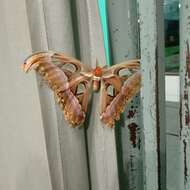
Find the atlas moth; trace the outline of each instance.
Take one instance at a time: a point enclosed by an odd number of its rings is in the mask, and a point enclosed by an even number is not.
[[[52,51],[48,51],[46,52],[38,52],[33,54],[27,58],[22,66],[24,71],[27,72],[33,69],[37,71],[48,84],[48,85],[54,92],[57,102],[64,113],[65,119],[73,126],[79,126],[84,122],[88,106],[89,99],[92,91],[96,92],[100,91],[101,95],[101,99],[100,118],[103,123],[110,127],[114,126],[116,120],[120,120],[120,115],[124,110],[125,106],[131,101],[136,94],[140,91],[141,83],[140,65],[138,59],[130,60],[110,67],[106,66],[103,67],[97,66],[93,69],[76,59],[65,54]]]

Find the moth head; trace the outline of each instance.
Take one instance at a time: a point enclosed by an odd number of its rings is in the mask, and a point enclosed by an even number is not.
[[[98,60],[96,60],[96,67],[93,71],[94,76],[97,77],[101,77],[103,72],[102,71],[102,67],[99,66]]]
[[[32,61],[28,60],[25,62],[23,62],[25,63],[21,65],[21,69],[26,73],[30,71],[32,69],[36,69],[39,65]]]
[[[25,72],[27,73],[29,71],[33,64],[32,62],[28,62],[28,59],[26,59],[24,63],[24,64],[21,65],[21,69]]]
[[[27,58],[25,60],[21,67],[23,71],[27,73],[29,71],[32,69],[36,69],[39,65],[38,61],[43,60],[47,62],[47,61],[49,62],[51,61],[51,57],[55,54],[53,51],[48,51],[50,52],[37,52],[31,55]]]

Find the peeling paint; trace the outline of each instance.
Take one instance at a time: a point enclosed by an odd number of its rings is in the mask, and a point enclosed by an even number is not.
[[[136,110],[129,110],[128,113],[127,118],[129,119],[133,118],[136,112]]]
[[[137,146],[140,151],[141,148],[141,138],[138,138],[138,141]]]
[[[179,110],[180,122],[180,140],[182,136],[183,123],[182,118],[182,97],[180,94],[180,106]]]
[[[183,98],[184,102],[182,106],[182,99],[181,102],[180,114],[182,114],[182,111],[184,105],[185,113],[184,118],[185,124],[187,127],[190,123],[190,113],[188,101],[189,101],[189,96],[187,88],[188,88],[189,84],[189,82],[188,82],[190,78],[190,54],[189,47],[189,43],[187,40],[186,45],[186,49],[187,47],[186,54],[186,67],[185,78],[184,93]],[[181,120],[181,125],[180,130],[182,130],[183,126]]]
[[[156,98],[155,96],[156,102],[156,122],[157,124],[156,123],[157,130],[156,128],[157,132],[157,147],[158,163],[158,186],[159,190],[161,190],[161,163],[160,146],[160,121],[159,104],[159,75],[158,58],[159,60],[158,53],[158,45],[156,45],[155,53],[156,57],[156,62],[155,66],[156,76],[155,86],[156,94],[155,92]]]
[[[136,141],[137,133],[137,129],[138,125],[136,123],[132,123],[128,125],[128,127],[130,131],[130,140],[134,148],[136,147]]]
[[[189,43],[187,40],[186,44],[187,46],[186,59],[186,68],[188,79],[190,79],[190,52],[189,47]]]
[[[184,150],[184,176],[185,176],[184,180],[184,184],[186,184],[188,179],[188,174],[187,161],[187,150],[186,152],[187,148],[187,144],[185,140],[183,140]]]
[[[180,139],[182,136],[183,124],[183,120],[181,116],[183,116],[183,108],[184,110],[184,121],[186,126],[188,126],[190,123],[190,113],[188,101],[189,101],[188,87],[190,86],[188,80],[189,82],[190,76],[190,56],[189,43],[190,42],[186,41],[186,66],[185,70],[184,85],[184,91],[182,96],[181,94],[180,101],[180,112],[179,110],[180,118]]]
[[[190,185],[189,174],[189,153],[188,149],[189,149],[190,127],[190,74],[190,23],[190,16],[189,12],[190,4],[189,0],[183,0],[185,1],[181,1],[181,8],[182,12],[180,20],[181,22],[181,31],[180,42],[181,46],[180,47],[181,49],[180,66],[181,75],[180,73],[181,82],[180,91],[181,89],[180,106],[180,138],[181,148],[180,146],[181,155],[180,159],[182,168],[180,168],[182,172],[181,176],[182,176],[183,181],[179,181],[183,183],[182,184],[181,189],[187,189],[189,190]]]
[[[186,102],[184,105],[186,109],[185,112],[185,124],[188,125],[189,125],[190,121],[190,117],[189,108],[189,104]],[[187,100],[188,102],[188,99]]]

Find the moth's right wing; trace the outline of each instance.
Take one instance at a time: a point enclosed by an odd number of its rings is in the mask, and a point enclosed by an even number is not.
[[[140,90],[141,86],[140,60],[137,59],[117,64],[109,68],[105,68],[104,73],[102,77],[101,100],[101,115],[100,117],[102,121],[106,124],[111,127],[114,127],[115,123],[115,120],[119,120],[120,119],[120,115],[124,110],[125,107]],[[124,71],[123,73],[122,75],[122,71]]]

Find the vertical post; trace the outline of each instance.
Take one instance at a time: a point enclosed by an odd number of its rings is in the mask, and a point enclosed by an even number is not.
[[[44,122],[44,128],[46,136],[47,150],[48,156],[53,189],[58,190],[68,189],[73,190],[88,190],[89,188],[88,174],[85,142],[84,133],[84,129],[74,129],[68,126],[68,123],[64,119],[62,111],[55,105],[54,98],[47,87],[43,86],[39,87],[42,111]],[[63,51],[66,53],[75,56],[75,51],[73,36],[70,1],[68,0],[35,0],[33,1],[27,1],[28,14],[31,32],[32,45],[34,51],[39,50],[47,50],[47,49],[59,51]]]
[[[132,190],[141,190],[143,182],[142,165],[141,145],[142,141],[141,136],[141,132],[142,126],[140,122],[140,97],[135,97],[132,102],[128,105],[126,110],[123,115],[124,122],[116,128],[118,162],[120,183],[120,189],[123,190],[131,189]],[[109,22],[110,36],[112,52],[112,60],[114,64],[127,60],[137,58],[139,57],[139,38],[138,27],[137,6],[137,2],[133,0],[107,0],[108,12],[108,18]]]
[[[142,81],[142,112],[144,144],[144,148],[143,152],[144,156],[144,162],[143,166],[144,172],[144,189],[149,190],[155,190],[166,189],[166,185],[165,156],[165,104],[164,106],[165,100],[165,91],[164,93],[165,88],[164,79],[165,79],[164,72],[164,47],[163,10],[163,0],[139,0],[139,8],[140,30],[141,61]]]
[[[180,95],[180,142],[181,146],[180,150],[181,160],[180,166],[181,170],[180,169],[181,174],[180,187],[181,190],[186,190],[190,189],[190,114],[189,110],[190,100],[190,85],[189,87],[190,81],[190,34],[190,0],[183,0],[182,2],[181,0],[180,17]]]
[[[89,161],[91,181],[91,190],[103,190],[107,189],[112,190],[119,190],[118,179],[117,165],[116,154],[116,148],[115,143],[114,130],[104,126],[100,120],[100,106],[99,93],[94,93],[93,97],[93,101],[91,107],[91,115],[89,119],[89,123],[87,131],[87,141],[88,145]],[[76,3],[79,31],[80,46],[81,54],[81,58],[83,62],[90,65],[91,67],[95,67],[96,63],[96,58],[98,61],[101,66],[106,64],[105,53],[103,41],[103,37],[102,33],[101,26],[98,9],[98,2],[95,0],[77,0]]]

